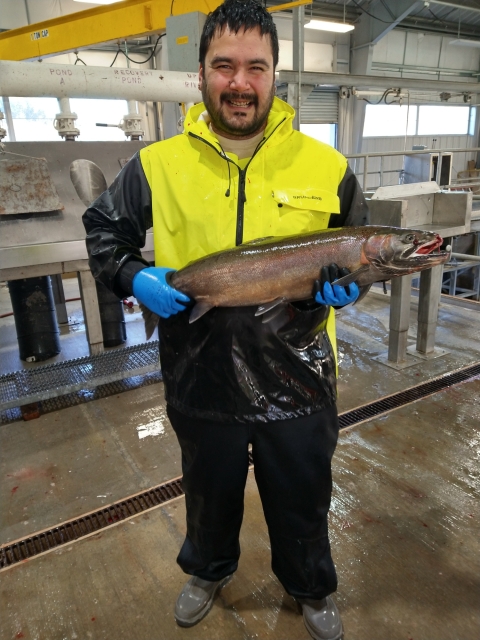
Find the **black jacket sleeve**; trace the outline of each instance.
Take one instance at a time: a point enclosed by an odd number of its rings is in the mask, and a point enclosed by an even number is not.
[[[340,184],[337,191],[340,201],[340,213],[330,215],[329,228],[338,228],[348,226],[363,226],[369,224],[370,217],[368,207],[359,183],[355,175],[348,166],[346,172]]]
[[[119,173],[110,187],[87,209],[82,218],[87,233],[86,240],[90,268],[95,278],[101,282],[121,298],[132,294],[131,283],[135,274],[141,269],[150,265],[141,257],[141,248],[145,246],[146,232],[152,225],[152,204],[151,191],[142,166],[138,152],[132,158]]]

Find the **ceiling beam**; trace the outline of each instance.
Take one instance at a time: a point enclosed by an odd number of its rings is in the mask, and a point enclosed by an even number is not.
[[[480,84],[476,82],[464,82],[444,81],[421,79],[345,74],[306,72],[301,73],[301,83],[319,86],[372,89],[377,88],[383,89],[392,88],[426,91],[449,91],[455,93],[475,94],[480,93]],[[298,83],[298,73],[293,71],[280,71],[278,78],[279,83]]]
[[[379,23],[381,25],[378,29],[378,34],[372,39],[372,44],[376,44],[378,42],[391,31],[401,22],[415,11],[423,7],[424,3],[423,0],[417,0],[412,2],[412,0],[403,0],[391,4],[395,11],[394,15],[397,17],[389,24]]]
[[[423,8],[424,4],[423,0],[398,0],[394,2],[389,2],[385,1],[375,7],[375,18],[363,12],[353,35],[353,48],[357,49],[378,43],[384,37],[410,15],[414,12]]]

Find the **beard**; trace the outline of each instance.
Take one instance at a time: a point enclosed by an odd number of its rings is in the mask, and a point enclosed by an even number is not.
[[[202,95],[203,101],[211,119],[212,127],[216,130],[237,137],[247,137],[252,136],[265,127],[269,112],[272,106],[275,93],[275,84],[272,83],[271,91],[261,104],[256,94],[242,93],[240,94],[227,91],[220,94],[217,105],[209,90],[205,77],[202,84]],[[254,105],[254,112],[252,117],[240,111],[231,115],[227,115],[223,108],[223,103],[228,100],[237,101],[248,101]]]

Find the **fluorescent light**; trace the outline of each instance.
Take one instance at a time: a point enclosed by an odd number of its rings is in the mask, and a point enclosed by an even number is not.
[[[75,0],[73,1],[80,2],[91,4],[99,4],[103,5],[112,4],[120,1],[122,0]]]
[[[305,24],[305,28],[327,31],[339,32],[340,33],[345,33],[354,29],[354,25],[343,23],[327,21],[319,20],[311,20]]]
[[[480,47],[480,40],[458,39],[456,39],[449,42],[450,45],[462,46],[471,47]]]

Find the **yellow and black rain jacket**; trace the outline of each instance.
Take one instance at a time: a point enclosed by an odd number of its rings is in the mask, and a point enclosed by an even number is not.
[[[263,138],[252,157],[241,161],[232,152],[226,154],[202,117],[203,103],[189,109],[182,134],[144,148],[130,160],[107,191],[83,214],[91,268],[95,277],[120,296],[132,295],[131,280],[143,266],[140,249],[144,246],[146,231],[153,226],[155,265],[177,269],[200,257],[263,237],[292,235],[333,227],[366,225],[369,214],[360,188],[344,157],[333,148],[292,129],[293,108],[275,97]],[[286,304],[275,318],[265,324],[252,307],[215,308],[190,325],[187,310],[159,323],[161,365],[167,402],[187,415],[229,422],[270,421],[310,414],[336,403],[335,329],[333,309],[310,302]]]

